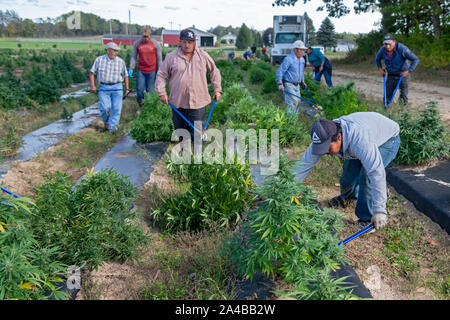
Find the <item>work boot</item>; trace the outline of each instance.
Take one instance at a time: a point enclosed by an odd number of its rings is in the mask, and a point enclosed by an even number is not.
[[[340,207],[345,208],[351,204],[352,202],[356,200],[357,199],[352,198],[348,198],[346,199],[341,196],[337,196],[329,200],[328,203],[330,207]]]
[[[109,130],[109,124],[107,123],[105,123],[104,126],[105,131]]]
[[[137,104],[140,105],[138,107],[138,111],[137,109],[136,114],[138,117],[141,113],[141,112],[143,105],[143,103],[141,102]]]

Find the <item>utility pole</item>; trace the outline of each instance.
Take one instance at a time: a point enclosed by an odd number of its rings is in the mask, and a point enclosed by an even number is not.
[[[173,30],[173,22],[171,22],[173,21],[169,22],[171,26],[171,29],[169,30]]]
[[[112,34],[112,27],[111,18],[109,21],[110,31],[111,36]]]
[[[181,24],[179,24],[179,29],[181,32]]]

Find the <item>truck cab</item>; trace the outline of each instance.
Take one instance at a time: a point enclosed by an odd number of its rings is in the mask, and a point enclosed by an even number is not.
[[[301,40],[306,44],[306,21],[304,16],[298,15],[277,15],[273,17],[274,41],[274,46],[270,50],[271,59],[271,63],[274,65],[282,62],[284,58],[292,52],[293,47],[293,43],[297,40]]]

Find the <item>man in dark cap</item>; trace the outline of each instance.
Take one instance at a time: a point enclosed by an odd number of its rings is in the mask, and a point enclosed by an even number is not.
[[[355,211],[360,227],[365,227],[372,222],[377,230],[387,225],[386,204],[387,195],[386,188],[386,177],[385,168],[396,156],[400,143],[399,133],[400,129],[398,124],[392,120],[376,112],[357,112],[334,120],[320,119],[314,123],[310,132],[312,142],[301,159],[299,165],[294,171],[298,180],[303,181],[322,155],[335,155],[344,159],[343,172],[340,181],[340,195],[330,200],[330,206],[347,206],[351,200],[356,199],[356,207]]]
[[[383,43],[384,45],[378,52],[375,59],[376,64],[382,76],[386,74],[382,67],[381,60],[383,60],[387,70],[388,74],[386,81],[386,99],[388,103],[391,99],[401,76],[403,77],[399,87],[400,89],[400,99],[406,106],[408,103],[408,83],[409,79],[408,74],[416,68],[420,60],[408,47],[396,41],[394,35],[389,33],[385,35]],[[411,64],[407,61],[410,60]]]
[[[155,89],[162,102],[166,104],[170,101],[191,123],[197,122],[201,122],[203,127],[206,116],[206,106],[211,103],[211,97],[209,94],[206,73],[209,73],[214,92],[213,99],[220,100],[222,92],[221,81],[221,75],[212,58],[204,51],[196,47],[195,42],[195,35],[193,31],[189,29],[185,29],[180,32],[180,47],[167,55],[162,65],[157,74],[156,80]],[[194,141],[194,129],[181,117],[176,112],[172,110],[172,118],[175,129],[185,129],[189,131],[191,136],[191,141]],[[170,98],[167,96],[166,87],[166,81],[169,81]]]

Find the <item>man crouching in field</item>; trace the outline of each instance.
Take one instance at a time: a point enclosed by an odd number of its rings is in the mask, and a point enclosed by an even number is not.
[[[112,133],[116,131],[119,123],[121,114],[123,97],[124,96],[122,82],[125,81],[126,91],[125,96],[129,96],[129,87],[128,74],[124,60],[117,56],[120,49],[114,42],[109,42],[106,46],[107,54],[97,57],[90,71],[90,91],[94,93],[98,92],[99,100],[99,111],[106,128]],[[97,81],[100,85],[98,91],[95,86],[94,75],[97,75]]]
[[[312,142],[301,159],[298,168],[294,169],[298,180],[303,181],[322,155],[335,155],[344,159],[343,172],[340,181],[341,194],[329,201],[331,206],[347,206],[351,201],[356,199],[356,215],[359,219],[358,223],[360,227],[365,227],[372,222],[377,230],[387,225],[386,203],[387,197],[385,168],[396,156],[400,145],[399,126],[396,122],[376,112],[357,112],[334,120],[320,119],[313,124],[310,134]]]

